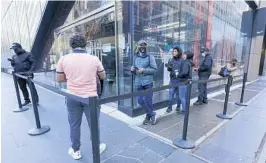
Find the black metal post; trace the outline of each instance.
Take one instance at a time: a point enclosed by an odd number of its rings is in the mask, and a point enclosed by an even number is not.
[[[18,86],[17,75],[16,77],[14,70],[12,73],[15,89],[16,90],[16,94],[18,103],[18,108],[12,111],[15,112],[22,112],[30,109],[27,107],[23,107],[21,101],[19,90]]]
[[[226,92],[224,106],[223,113],[219,114],[216,115],[216,117],[223,119],[232,119],[232,117],[227,115],[226,113],[227,113],[228,100],[229,98],[230,88],[233,82],[233,77],[231,76],[229,76],[227,82],[225,90]]]
[[[40,122],[38,109],[36,97],[35,97],[36,95],[33,89],[34,89],[33,82],[32,82],[30,77],[28,77],[27,81],[30,89],[31,97],[32,100],[34,113],[36,125],[37,128],[30,129],[28,133],[29,135],[34,136],[43,134],[49,131],[50,129],[50,127],[48,126],[41,126],[41,123]]]
[[[187,99],[186,104],[185,117],[184,115],[183,131],[182,138],[179,137],[173,141],[173,144],[183,149],[191,149],[195,147],[194,141],[193,143],[192,141],[187,139],[187,133],[189,117],[189,115],[190,101],[191,97],[192,81],[188,81],[190,82],[186,85],[187,89],[187,93],[186,98]]]
[[[98,106],[97,97],[91,97],[89,98],[90,114],[91,119],[90,117],[91,129],[90,127],[91,133],[92,150],[93,152],[93,163],[100,163],[100,151],[99,147],[100,143],[99,136],[98,116],[98,112],[97,109],[99,109]]]
[[[247,73],[244,73],[242,87],[241,95],[240,100],[240,102],[236,102],[235,104],[239,106],[248,106],[248,105],[243,103],[244,98],[245,86],[247,79]]]

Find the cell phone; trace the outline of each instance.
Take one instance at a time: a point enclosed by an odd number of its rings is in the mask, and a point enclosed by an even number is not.
[[[11,62],[14,60],[10,58],[6,59]]]

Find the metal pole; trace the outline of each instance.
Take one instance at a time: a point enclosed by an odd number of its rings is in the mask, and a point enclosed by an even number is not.
[[[242,87],[241,95],[240,100],[240,102],[236,102],[235,104],[239,106],[246,106],[248,105],[243,103],[244,99],[245,86],[247,79],[247,73],[244,73]]]
[[[222,114],[219,114],[215,115],[219,118],[224,119],[232,119],[232,117],[225,114],[227,114],[228,98],[229,100],[230,86],[231,86],[233,82],[233,78],[232,76],[228,76],[228,78],[227,83],[225,87],[226,87],[225,90],[226,92],[224,105],[223,112]]]
[[[13,112],[22,112],[27,110],[30,108],[24,107],[22,106],[21,101],[19,90],[18,85],[18,83],[17,78],[18,80],[17,76],[16,76],[14,71],[12,71],[12,74],[15,88],[16,92],[17,99],[18,103],[18,107],[20,108],[13,110]]]
[[[99,145],[100,143],[99,138],[99,134],[98,117],[98,113],[97,109],[99,109],[98,106],[97,97],[91,97],[89,98],[90,114],[91,119],[90,117],[91,129],[90,127],[91,133],[92,150],[93,152],[93,163],[100,163],[100,154]]]
[[[28,134],[32,136],[39,135],[43,134],[49,131],[50,129],[50,127],[48,126],[44,126],[42,127],[40,122],[38,109],[36,97],[35,97],[36,95],[33,89],[34,89],[33,83],[34,84],[31,80],[31,79],[28,75],[28,77],[27,81],[30,89],[31,97],[32,100],[34,113],[36,125],[37,128],[30,129],[28,133]]]
[[[183,133],[182,138],[183,140],[187,140],[187,131],[188,127],[189,113],[190,103],[191,95],[191,91],[192,85],[190,80],[187,86],[187,92],[186,99],[188,99],[186,102],[186,107],[184,120],[183,127]]]
[[[192,141],[187,139],[187,133],[188,125],[189,115],[190,101],[191,95],[192,81],[188,81],[188,83],[189,84],[185,85],[187,87],[186,102],[186,107],[184,120],[183,127],[183,133],[181,138],[178,137],[177,139],[173,140],[173,144],[183,149],[191,149],[195,147],[194,141],[193,143]],[[180,86],[180,87],[184,87],[185,86]]]

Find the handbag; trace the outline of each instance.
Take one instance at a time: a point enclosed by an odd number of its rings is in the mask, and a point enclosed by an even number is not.
[[[221,68],[218,74],[222,77],[226,77],[229,76],[229,72],[226,66],[225,66]]]

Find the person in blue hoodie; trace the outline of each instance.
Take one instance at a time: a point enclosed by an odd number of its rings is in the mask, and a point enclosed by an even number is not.
[[[193,65],[193,60],[194,54],[190,51],[185,51],[183,55],[183,61],[181,62],[180,69],[178,76],[178,78],[180,82],[184,82],[192,79],[192,68],[194,64]],[[186,110],[187,106],[186,106],[188,98],[187,100],[187,93],[191,93],[189,92],[188,91],[188,85],[183,85],[179,87],[179,97],[181,101],[181,113],[184,113]]]
[[[172,53],[173,57],[170,59],[166,65],[167,69],[170,73],[170,85],[173,85],[178,83],[179,82],[178,75],[180,70],[180,66],[182,61],[182,49],[177,46],[175,46],[172,51]],[[181,102],[179,96],[179,92],[178,87],[174,87],[169,89],[169,106],[166,111],[168,113],[170,113],[172,110],[172,106],[174,102],[174,98],[176,94],[177,101],[177,104],[176,111],[180,110],[180,106]]]
[[[157,71],[157,65],[154,56],[147,53],[147,42],[141,39],[138,43],[138,50],[133,60],[133,65],[131,68],[131,72],[134,74],[135,78],[134,82],[137,89],[137,91],[153,89],[153,84],[154,76]],[[153,93],[151,93],[146,95],[137,97],[138,102],[143,109],[145,109],[146,115],[146,116],[143,122],[144,125],[147,125],[151,123],[152,125],[156,124],[156,115],[154,111],[152,99],[153,97]]]

